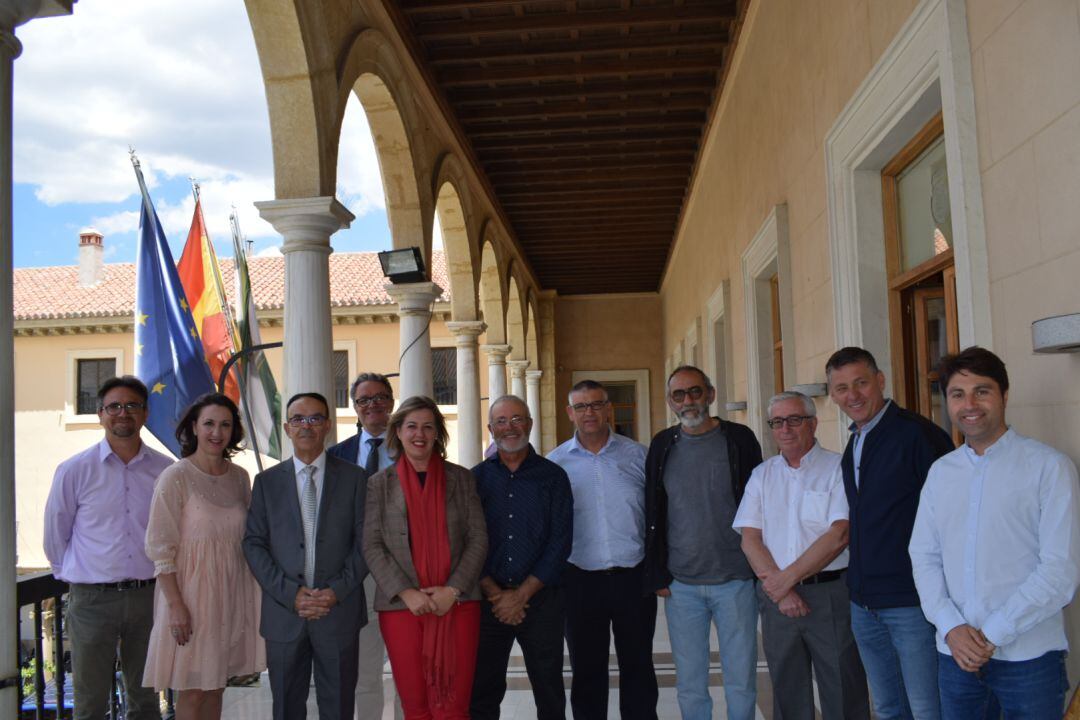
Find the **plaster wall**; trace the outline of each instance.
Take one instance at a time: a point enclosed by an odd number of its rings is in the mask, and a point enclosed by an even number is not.
[[[652,435],[665,426],[663,358],[658,351],[658,340],[662,337],[660,297],[652,293],[602,296],[566,296],[555,299],[555,361],[556,373],[554,399],[556,423],[556,445],[566,440],[573,434],[573,427],[565,412],[566,398],[572,384],[572,374],[576,371],[634,370],[647,369],[649,373],[649,389]],[[641,438],[646,445],[649,438]]]

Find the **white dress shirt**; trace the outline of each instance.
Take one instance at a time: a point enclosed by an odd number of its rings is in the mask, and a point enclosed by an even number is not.
[[[365,429],[361,428],[359,444],[356,463],[360,468],[365,468],[368,457],[371,447],[367,441],[377,438],[382,440],[377,450],[379,454],[379,460],[378,469],[382,470],[394,464],[392,460],[389,456],[386,441],[387,435],[386,431],[377,436],[371,434]]]
[[[573,495],[573,541],[569,562],[582,569],[591,571],[619,567],[634,567],[644,559],[644,500],[646,447],[611,430],[606,444],[595,455],[578,443],[577,434],[546,456],[565,470],[569,478]]]
[[[964,623],[981,630],[997,648],[994,658],[1013,662],[1037,658],[1049,651],[1068,649],[1061,609],[1070,602],[1080,580],[1080,510],[1077,469],[1068,456],[1010,429],[979,457],[966,443],[933,463],[923,489],[909,549],[923,613],[936,626],[938,651],[951,654],[944,638],[950,630]]]
[[[327,455],[324,450],[311,464],[315,469],[314,480],[316,488],[316,529],[318,525],[318,517],[323,489]],[[306,478],[303,471],[308,465],[304,463],[294,455],[293,459],[295,471],[295,480],[297,488],[297,496],[300,507],[303,508],[303,495]]]
[[[841,456],[816,444],[802,457],[799,468],[792,468],[781,454],[764,461],[753,470],[733,522],[733,528],[738,532],[747,527],[761,530],[763,543],[780,569],[784,569],[805,553],[807,549],[837,521],[849,519],[849,510],[840,469]],[[848,567],[848,553],[846,549],[822,570],[839,570]]]

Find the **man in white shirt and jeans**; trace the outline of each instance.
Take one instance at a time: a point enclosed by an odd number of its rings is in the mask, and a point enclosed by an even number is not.
[[[843,579],[848,562],[847,547],[849,512],[840,465],[841,455],[824,449],[816,441],[816,407],[810,398],[798,392],[781,392],[769,400],[767,422],[780,453],[766,460],[753,471],[732,525],[742,536],[742,549],[760,581],[757,588],[764,649],[773,685],[774,716],[790,720],[814,720],[815,710],[811,668],[817,679],[823,720],[870,718],[866,677],[851,629],[847,586]]]
[[[909,549],[922,610],[936,629],[939,675],[943,719],[981,717],[986,707],[1000,706],[1006,717],[1058,718],[1062,716],[1067,688],[1064,659],[1067,646],[1062,608],[1070,602],[1080,580],[1080,490],[1076,466],[1063,454],[1006,426],[1005,415],[1009,385],[1004,363],[988,350],[974,346],[942,360],[939,372],[950,419],[965,437],[964,445],[934,462],[923,489]]]

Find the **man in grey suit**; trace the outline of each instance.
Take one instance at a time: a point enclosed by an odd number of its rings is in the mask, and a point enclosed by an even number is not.
[[[327,399],[317,393],[299,393],[287,403],[285,430],[293,445],[293,457],[256,476],[243,546],[246,559],[263,591],[260,633],[265,638],[275,720],[292,720],[305,717],[313,664],[320,720],[351,720],[357,679],[358,633],[367,620],[362,582],[368,571],[360,551],[367,475],[357,466],[326,454],[324,447],[330,424]]]

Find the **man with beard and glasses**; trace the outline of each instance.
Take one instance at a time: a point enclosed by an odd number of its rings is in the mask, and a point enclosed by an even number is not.
[[[565,698],[562,675],[564,612],[561,579],[572,545],[573,498],[568,476],[561,467],[537,454],[528,442],[532,422],[526,402],[510,394],[492,402],[489,412],[489,427],[498,451],[473,469],[487,524],[489,550],[480,584],[483,594],[479,645],[470,711],[473,720],[497,720],[506,690],[506,671],[514,640],[521,646],[536,705],[538,720],[564,720]]]
[[[715,398],[715,389],[704,372],[693,366],[678,366],[667,379],[667,403],[681,423],[654,436],[646,460],[645,518],[645,590],[665,598],[665,611],[676,673],[677,696],[683,720],[707,720],[712,717],[712,701],[709,691],[709,649],[710,623],[716,625],[728,718],[735,720],[752,720],[756,713],[757,613],[753,571],[741,549],[741,539],[731,526],[752,470],[763,461],[759,442],[748,427],[709,416],[708,408]]]
[[[100,442],[58,465],[45,510],[44,549],[56,577],[71,584],[66,621],[71,650],[76,719],[102,718],[108,708],[118,647],[125,688],[127,717],[133,720],[160,719],[157,695],[152,688],[144,688],[142,680],[153,619],[155,565],[145,554],[144,544],[155,480],[173,460],[147,447],[141,440],[141,429],[146,421],[148,393],[146,386],[132,375],[106,380],[98,391],[98,418],[106,434]]]

